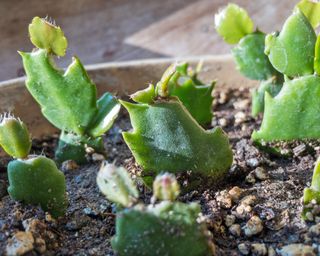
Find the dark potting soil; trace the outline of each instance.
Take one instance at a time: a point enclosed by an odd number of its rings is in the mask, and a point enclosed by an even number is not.
[[[259,150],[250,139],[252,131],[260,126],[261,118],[252,118],[250,112],[250,94],[248,89],[216,91],[212,126],[221,125],[229,136],[234,154],[234,162],[229,171],[227,179],[214,185],[205,183],[180,196],[180,200],[184,202],[198,201],[201,205],[219,255],[241,255],[245,254],[266,255],[276,255],[284,245],[300,243],[313,246],[316,251],[320,244],[320,224],[306,223],[300,218],[302,208],[301,199],[304,187],[310,184],[314,163],[320,152],[319,142],[314,141],[278,143],[279,150],[275,152],[267,149]],[[37,207],[25,205],[10,199],[6,192],[8,183],[5,165],[8,159],[1,159],[0,180],[0,255],[4,254],[8,244],[24,245],[30,251],[25,255],[114,255],[109,242],[115,231],[115,215],[114,206],[100,193],[96,183],[96,176],[99,168],[101,155],[92,155],[92,164],[79,167],[68,164],[63,168],[66,178],[69,203],[66,216],[56,220]],[[121,132],[131,128],[127,113],[123,112],[113,127],[108,133],[105,140],[108,161],[127,167],[135,179],[141,171],[135,162],[130,151],[122,139]],[[33,151],[52,157],[57,136],[33,142]],[[151,192],[138,181],[141,198],[146,203],[150,202]],[[184,188],[191,181],[185,176],[180,176],[179,180]],[[14,235],[20,239],[12,240]]]

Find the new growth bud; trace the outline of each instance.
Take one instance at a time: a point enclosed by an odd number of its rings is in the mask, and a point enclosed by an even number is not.
[[[174,175],[169,173],[165,173],[157,176],[153,184],[153,197],[156,201],[156,199],[170,201],[174,201],[179,195],[180,191],[180,187]]]
[[[102,164],[97,177],[97,182],[98,186],[102,193],[106,196],[108,200],[119,204],[125,207],[130,207],[137,199],[139,195],[136,187],[130,177],[126,169],[122,167],[117,167],[113,164],[109,164],[106,162],[102,163]]]
[[[15,158],[26,158],[28,155],[31,148],[31,139],[28,131],[26,126],[21,120],[14,117],[9,114],[5,114],[0,117],[0,144],[6,153],[10,155]]]

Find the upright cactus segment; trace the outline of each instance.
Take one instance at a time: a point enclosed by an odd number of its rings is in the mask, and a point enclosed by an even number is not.
[[[134,205],[122,204],[125,208],[121,210],[117,213],[116,224],[116,234],[111,240],[112,247],[118,255],[132,256],[137,255],[151,256],[156,255],[188,255],[193,256],[204,255],[213,255],[214,251],[214,245],[209,241],[210,235],[204,222],[199,220],[200,210],[200,206],[196,203],[186,204],[172,201],[163,201],[155,205],[145,205],[138,203]],[[105,176],[106,171],[105,166],[99,171],[103,174],[98,174],[98,185],[101,181],[99,175],[103,178],[103,182],[107,184],[108,188],[104,190],[104,184],[99,186],[108,199],[115,200],[116,203],[121,203],[116,196],[128,198],[128,191],[132,191],[132,182],[128,182],[129,175],[123,167],[117,168],[113,166],[107,165],[108,169],[112,169]],[[162,186],[161,191],[172,190],[165,184],[161,182],[156,186]],[[171,185],[176,183],[174,176],[170,176]],[[157,181],[164,180],[169,177],[156,177]],[[166,194],[171,194],[171,192],[167,191]]]
[[[36,156],[26,160],[18,159],[10,162],[8,166],[8,176],[10,185],[8,189],[9,195],[15,200],[21,201],[28,204],[40,205],[43,210],[50,212],[53,217],[63,216],[66,210],[67,204],[65,177],[61,171],[59,171],[54,161],[43,156]]]
[[[299,8],[295,8],[293,13],[286,21],[280,33],[270,34],[266,36],[265,44],[266,42],[265,52],[268,56],[271,63],[278,71],[289,77],[295,77],[304,75],[313,74],[314,70],[313,68],[316,36],[315,32],[310,23],[303,13],[301,12]]]
[[[319,210],[314,209],[316,205],[320,206],[320,160],[318,159],[315,166],[312,179],[311,185],[309,188],[305,188],[304,193],[303,200],[304,208],[302,213],[302,217],[305,219],[309,219],[308,216],[309,211],[312,215],[310,216],[319,215],[320,215],[320,214]]]
[[[58,163],[64,160],[71,155],[66,155],[70,146],[72,150],[75,146],[79,147],[78,151],[84,152],[83,148],[86,142],[96,139],[106,132],[112,125],[120,109],[120,105],[117,101],[110,93],[105,93],[97,102],[96,95],[96,88],[93,82],[91,81],[79,59],[76,56],[65,72],[56,68],[53,58],[54,55],[63,56],[67,46],[67,42],[61,29],[38,17],[35,17],[29,27],[29,32],[31,40],[39,49],[30,53],[20,53],[27,76],[26,87],[41,107],[43,115],[56,127],[68,134],[71,133],[72,141],[77,137],[76,142],[70,145],[68,143],[67,135],[63,134],[61,139],[65,142],[62,143],[63,148],[59,147],[57,157]],[[81,164],[86,161],[85,154],[81,153],[71,158]],[[101,151],[101,144],[97,147],[93,147],[98,151]],[[92,145],[97,144],[93,142]]]
[[[32,204],[40,205],[43,210],[48,211],[55,217],[63,215],[66,209],[67,204],[65,179],[63,173],[59,171],[53,161],[43,156],[28,156],[31,146],[31,141],[29,133],[26,127],[22,121],[9,115],[3,115],[0,125],[0,145],[8,154],[18,159],[11,161],[8,165],[8,177],[10,185],[8,189],[9,194],[13,199]]]
[[[220,10],[218,14],[215,15],[215,26],[217,31],[228,44],[238,44],[231,50],[236,63],[237,68],[242,74],[250,79],[262,81],[260,87],[252,92],[252,115],[255,116],[264,111],[264,95],[266,91],[272,96],[276,96],[282,87],[283,77],[271,64],[268,58],[264,53],[265,47],[265,33],[253,29],[253,22],[246,11],[240,7],[234,4],[229,4],[229,5]]]
[[[318,111],[320,104],[319,51],[318,47],[320,43],[316,41],[316,35],[313,27],[308,20],[311,16],[306,17],[303,12],[298,7],[305,4],[303,0],[294,10],[292,15],[286,21],[280,33],[271,34],[266,37],[266,52],[272,64],[277,70],[285,75],[286,80],[281,91],[276,97],[272,97],[268,94],[265,95],[265,112],[261,127],[259,131],[254,131],[251,137],[255,140],[272,141],[302,139],[316,139],[320,138],[320,116]],[[315,4],[315,10],[319,9],[319,4],[309,2],[308,4]]]
[[[154,96],[150,91],[154,87],[150,87],[133,95],[133,100],[137,100],[136,95],[139,95],[139,99],[144,99],[144,102],[138,102],[137,104],[121,101],[121,104],[128,110],[133,128],[133,132],[124,132],[123,135],[125,141],[131,150],[136,160],[144,169],[143,176],[151,176],[164,170],[175,173],[190,170],[206,176],[217,178],[221,177],[226,173],[232,162],[232,153],[227,137],[221,128],[217,127],[209,131],[204,130],[189,113],[178,98],[170,96],[168,92],[169,88],[169,81],[175,73],[175,67],[171,66],[165,73],[161,80],[157,85]]]

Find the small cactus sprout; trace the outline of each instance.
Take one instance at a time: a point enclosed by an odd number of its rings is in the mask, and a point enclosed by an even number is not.
[[[316,38],[315,31],[306,17],[300,10],[299,8],[295,8],[293,13],[286,21],[280,33],[276,33],[267,35],[265,42],[266,45],[265,52],[268,56],[270,61],[274,67],[276,69],[280,72],[289,77],[295,77],[314,73],[314,67],[313,69]]]
[[[109,164],[105,161],[101,166],[97,178],[97,183],[100,190],[107,198],[109,200],[119,204],[124,207],[129,207],[134,204],[139,196],[138,190],[131,179],[129,174],[125,168],[121,167],[117,167],[113,164]]]
[[[286,20],[280,33],[269,34],[266,38],[266,46],[265,51],[274,67],[285,76],[285,81],[281,90],[274,98],[268,93],[265,94],[265,110],[263,120],[259,130],[253,132],[252,136],[253,140],[266,142],[283,140],[306,139],[320,139],[320,133],[319,125],[320,121],[320,115],[318,110],[320,107],[319,94],[320,96],[320,80],[319,49],[320,41],[316,38],[316,34],[313,28],[318,23],[314,18],[314,11],[318,13],[319,4],[311,2],[301,1],[294,10],[292,15]],[[313,11],[305,9],[310,7],[310,5],[314,5]],[[311,25],[308,19],[313,23]]]
[[[113,165],[107,164],[103,164],[97,178],[98,185],[101,190],[107,197],[111,201],[121,204],[124,208],[118,208],[116,220],[116,233],[111,242],[112,247],[119,256],[128,256],[143,255],[147,256],[162,255],[183,255],[198,256],[215,255],[214,246],[210,241],[210,233],[207,229],[204,219],[201,215],[199,204],[195,203],[187,204],[166,200],[156,204],[145,205],[136,201],[137,192],[133,184],[127,171],[122,167],[117,168]],[[158,177],[157,182],[163,183],[164,179],[170,179],[171,184],[170,188],[177,187],[175,178],[169,174],[165,174]],[[169,197],[173,200],[174,191]],[[135,197],[134,201],[129,199]],[[158,187],[155,183],[153,187]],[[165,198],[169,198],[166,194]],[[124,200],[118,198],[125,198]]]
[[[252,21],[245,10],[234,4],[230,4],[223,8],[215,17],[215,26],[217,31],[228,44],[237,44],[232,50],[232,52],[237,68],[242,74],[250,79],[262,81],[260,87],[252,92],[252,115],[256,116],[264,110],[264,96],[265,92],[269,92],[271,96],[276,96],[282,87],[283,77],[272,65],[264,52],[265,50],[265,33],[258,30],[254,31]],[[269,87],[265,85],[269,83]]]
[[[145,206],[140,204],[117,213],[116,224],[116,235],[112,238],[111,243],[112,247],[119,256],[134,256],[139,255],[152,256],[173,255],[204,256],[215,255],[214,250],[214,246],[210,241],[210,235],[205,223],[200,221],[200,206],[196,203],[187,204],[176,202],[164,201],[156,205]]]
[[[134,94],[133,99],[138,101],[136,104],[123,101],[120,103],[128,110],[133,128],[132,132],[124,132],[123,135],[125,141],[129,147],[138,163],[145,170],[142,174],[145,180],[165,170],[172,173],[183,172],[190,170],[206,176],[217,178],[223,177],[232,163],[232,153],[227,136],[219,126],[209,131],[204,130],[190,114],[178,98],[170,95],[170,80],[175,74],[175,67],[171,66],[164,74],[164,76],[155,89],[155,96],[151,98],[153,87],[151,86],[147,89]],[[141,98],[144,102],[138,102]]]
[[[212,104],[213,100],[212,93],[215,85],[215,81],[208,84],[205,84],[198,79],[197,76],[201,68],[201,62],[197,69],[199,70],[194,71],[189,67],[188,63],[182,63],[176,66],[176,72],[173,74],[168,83],[168,90],[169,96],[174,96],[178,97],[181,102],[187,109],[194,119],[201,125],[205,125],[211,122],[213,114],[212,113]]]
[[[153,197],[155,201],[157,199],[162,200],[175,201],[176,199],[179,195],[180,191],[180,187],[174,175],[169,173],[166,173],[162,174],[158,174],[153,183]]]
[[[312,222],[313,218],[312,217],[318,216],[320,215],[319,209],[320,203],[320,162],[319,158],[317,162],[316,162],[313,174],[311,185],[309,188],[305,188],[304,193],[303,200],[304,208],[302,213],[302,217],[306,220],[311,220]]]
[[[7,153],[13,157],[19,158],[8,163],[8,174],[9,184],[8,192],[12,199],[21,201],[28,204],[33,204],[40,205],[42,209],[51,213],[55,217],[63,215],[66,209],[67,204],[65,178],[62,172],[58,170],[54,161],[43,156],[28,156],[31,146],[31,140],[27,128],[21,120],[5,113],[2,117],[0,125],[0,144]]]
[[[225,8],[221,9],[215,16],[215,24],[217,32],[221,35],[226,42],[230,44],[236,44],[245,36],[252,33],[254,30],[254,26],[253,22],[246,11],[235,4],[228,4]]]
[[[58,162],[60,163],[70,157],[80,164],[86,161],[84,150],[78,149],[80,155],[68,154],[69,150],[65,150],[66,144],[70,140],[74,142],[75,135],[78,146],[84,148],[86,143],[94,145],[96,144],[95,140],[105,133],[112,125],[120,109],[120,103],[109,93],[105,93],[97,102],[96,95],[96,87],[87,74],[82,64],[78,58],[74,56],[73,61],[65,71],[57,69],[53,59],[54,55],[63,56],[67,46],[67,42],[61,29],[45,20],[38,17],[35,17],[29,27],[29,31],[31,40],[39,49],[30,53],[20,52],[27,77],[26,86],[31,94],[39,104],[43,114],[51,123],[62,131],[61,138],[64,142],[59,143],[58,152],[56,157]],[[103,149],[100,143],[97,147],[93,148],[100,153]],[[72,133],[72,139],[67,139],[65,133]],[[74,143],[69,146],[74,148]],[[87,142],[92,139],[94,142]]]
[[[29,24],[29,29],[30,39],[33,44],[40,49],[46,49],[48,53],[52,53],[58,56],[64,56],[66,51],[67,45],[68,44],[63,32],[60,27],[56,26],[52,23],[46,20],[39,17],[34,17],[30,25]]]
[[[0,144],[6,153],[10,155],[15,158],[22,158],[22,159],[27,157],[31,148],[31,139],[29,133],[25,124],[20,120],[9,114],[5,114],[0,117],[1,121],[0,122]]]
[[[66,190],[65,177],[61,171],[59,171],[54,161],[43,156],[37,156],[24,160],[19,159],[10,162],[8,166],[8,171],[9,185],[8,192],[12,199],[24,202],[24,203],[37,205],[39,204],[44,211],[48,211],[53,217],[58,217],[64,215],[67,205]]]

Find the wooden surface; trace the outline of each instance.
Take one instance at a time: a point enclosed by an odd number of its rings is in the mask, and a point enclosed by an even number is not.
[[[86,64],[160,57],[168,57],[200,55],[212,54],[212,55],[229,53],[230,48],[220,38],[216,33],[213,26],[214,13],[222,6],[229,2],[225,0],[130,0],[40,0],[0,0],[0,81],[16,77],[23,74],[20,58],[16,50],[30,51],[32,47],[28,40],[27,27],[33,16],[37,15],[42,17],[47,15],[55,19],[57,24],[62,26],[69,41],[69,49],[65,58],[58,61],[64,67],[70,61],[70,57],[75,54]],[[246,8],[258,27],[267,32],[280,29],[285,18],[291,11],[296,1],[283,0],[279,1],[273,0],[266,1],[262,0],[235,0],[235,2]]]

